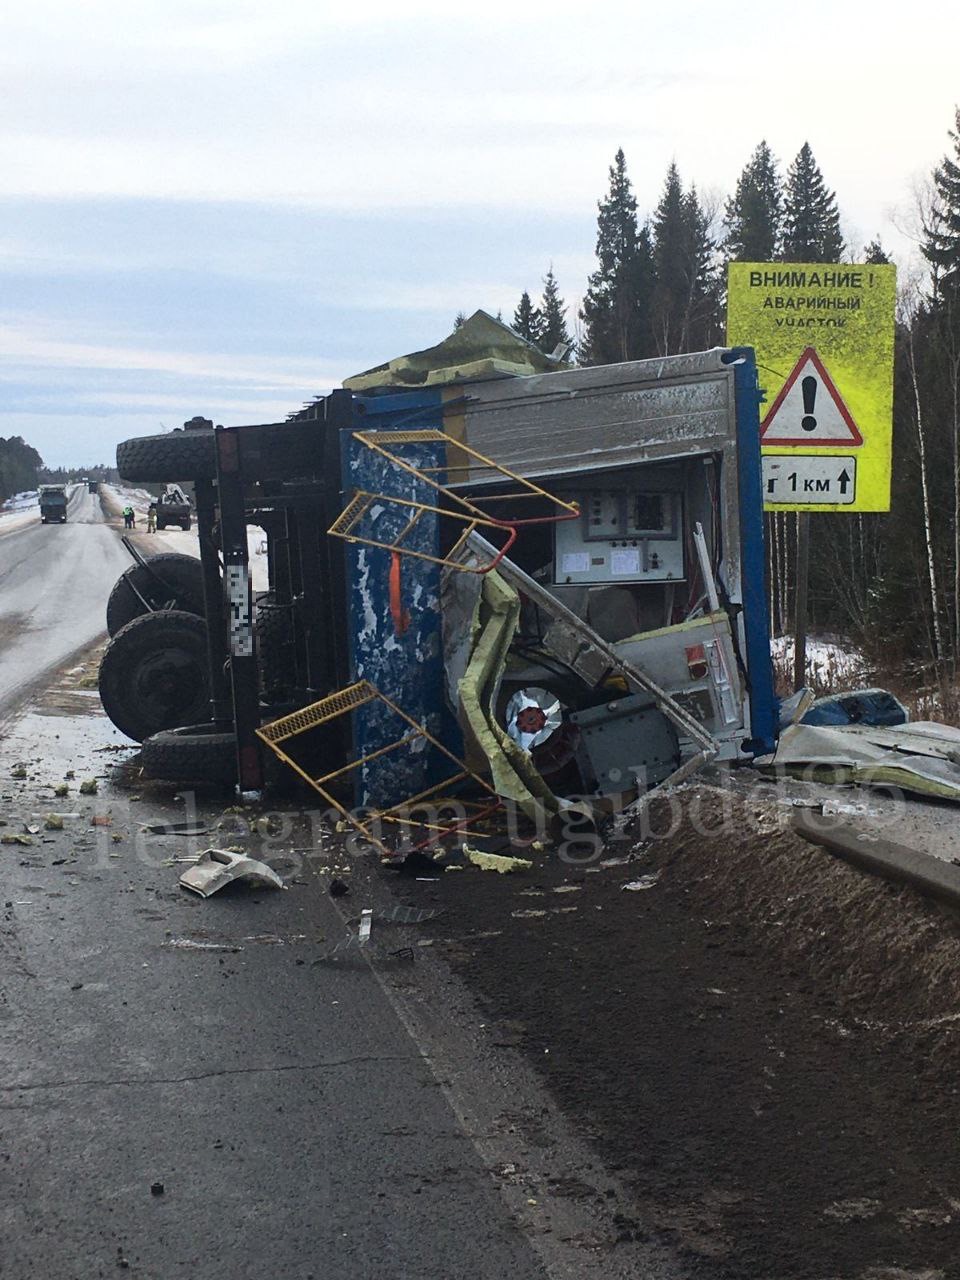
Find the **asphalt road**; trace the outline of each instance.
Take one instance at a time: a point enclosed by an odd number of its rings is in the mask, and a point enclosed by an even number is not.
[[[64,717],[44,707],[23,714],[0,743],[5,831],[22,831],[33,811],[67,808],[63,831],[39,831],[30,847],[3,847],[0,863],[0,1260],[3,1280],[90,1280],[124,1271],[140,1280],[489,1280],[546,1280],[544,1268],[447,1102],[432,1064],[398,1018],[372,969],[358,957],[339,965],[317,963],[317,956],[344,935],[345,925],[320,880],[305,866],[284,892],[230,889],[204,902],[176,885],[194,841],[138,835],[141,822],[184,818],[183,805],[117,789],[110,782],[112,755],[97,754],[112,733],[88,694],[92,715]],[[100,796],[49,797],[69,763],[78,780],[101,773]],[[28,780],[12,779],[15,760],[27,761]],[[407,966],[404,980],[416,987],[420,965]],[[94,814],[111,826],[91,827]]]
[[[49,673],[105,632],[105,604],[115,580],[131,562],[115,531],[106,524],[97,496],[75,485],[69,497],[67,524],[42,524],[38,516],[26,524],[17,518],[13,529],[5,533],[0,522],[0,718],[15,708]]]

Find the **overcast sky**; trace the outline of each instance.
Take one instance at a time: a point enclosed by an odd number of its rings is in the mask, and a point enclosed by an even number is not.
[[[785,166],[808,139],[830,186],[836,189],[849,242],[859,246],[878,233],[901,262],[911,248],[896,226],[913,184],[943,157],[960,92],[960,7],[942,0],[916,0],[908,6],[857,0],[810,0],[803,6],[744,0],[738,6],[554,3],[488,3],[472,12],[444,2],[358,0],[336,6],[287,0],[23,0],[0,19],[0,379],[0,435],[22,434],[52,465],[110,461],[118,439],[172,427],[199,412],[225,424],[275,420],[353,372],[442,339],[459,309],[512,312],[523,287],[536,292],[551,261],[572,315],[592,264],[596,210],[615,149],[623,145],[642,214],[653,209],[670,159],[702,192],[724,197],[759,139],[767,139]]]

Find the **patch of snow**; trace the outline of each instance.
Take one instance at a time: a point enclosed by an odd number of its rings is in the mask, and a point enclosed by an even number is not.
[[[869,673],[863,654],[854,647],[830,637],[808,637],[806,647],[807,683],[813,687],[838,690],[855,687],[869,681]],[[794,637],[789,634],[771,639],[771,653],[775,663],[784,667],[792,667],[794,652]]]
[[[38,506],[38,491],[28,491],[14,495],[0,506],[0,515],[10,514],[23,511]]]

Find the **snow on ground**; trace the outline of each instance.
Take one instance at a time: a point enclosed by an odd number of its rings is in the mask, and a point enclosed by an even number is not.
[[[11,533],[32,523],[39,520],[38,497],[37,492],[19,494],[0,506],[0,534]]]
[[[102,484],[101,489],[106,491],[108,496],[112,494],[121,508],[128,504],[133,507],[138,519],[138,525],[142,515],[142,522],[145,526],[147,513],[150,503],[155,500],[155,495],[143,489],[117,484]]]
[[[825,637],[808,637],[806,645],[807,684],[819,693],[838,692],[862,686],[870,680],[865,658],[857,649],[834,638]],[[771,651],[775,667],[782,671],[792,672],[794,656],[794,638],[791,634],[771,639]]]
[[[29,508],[31,509],[37,507],[39,494],[35,491],[28,491],[14,495],[0,505],[0,516],[22,511]]]
[[[128,504],[135,510],[136,529],[143,534],[146,530],[147,514],[150,503],[155,500],[154,495],[145,490],[119,484],[101,485],[108,497],[112,497],[119,509]],[[258,592],[268,590],[267,556],[265,552],[266,536],[260,527],[248,526],[247,535],[249,560],[253,590]],[[199,547],[195,520],[189,532],[170,528],[146,536],[156,540],[156,552],[174,551],[199,557]]]

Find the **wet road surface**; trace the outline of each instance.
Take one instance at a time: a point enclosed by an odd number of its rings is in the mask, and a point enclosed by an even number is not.
[[[5,533],[0,527],[0,718],[10,713],[45,676],[105,632],[105,605],[117,577],[131,564],[116,532],[106,524],[98,497],[75,485],[69,497],[67,524],[44,525],[37,519]]]
[[[344,934],[344,924],[321,882],[304,867],[283,892],[231,888],[204,902],[176,884],[192,842],[141,834],[140,822],[184,818],[182,805],[120,790],[110,783],[112,756],[96,753],[117,740],[91,695],[87,718],[28,711],[0,742],[0,775],[9,830],[22,830],[32,811],[66,807],[63,830],[38,832],[30,848],[6,849],[0,930],[0,1272],[11,1280],[85,1280],[124,1272],[141,1280],[497,1280],[547,1280],[537,1254],[501,1200],[494,1181],[446,1101],[430,1062],[399,1021],[372,969],[361,961],[323,967],[315,957]],[[50,798],[68,762],[80,779],[101,773],[99,796]],[[29,778],[11,780],[11,763],[26,760]],[[420,967],[403,970],[412,986]]]

